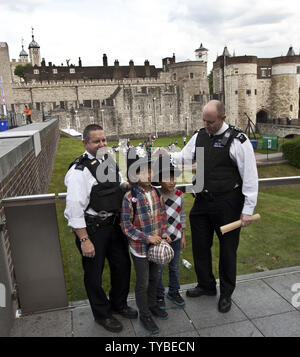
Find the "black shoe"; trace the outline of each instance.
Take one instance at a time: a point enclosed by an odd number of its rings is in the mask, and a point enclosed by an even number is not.
[[[189,297],[198,297],[203,295],[214,296],[218,293],[217,292],[216,289],[204,289],[198,286],[195,286],[197,287],[187,290],[186,295]]]
[[[142,316],[141,314],[140,319],[140,320],[142,324],[147,331],[152,334],[156,334],[159,333],[159,329],[158,327],[153,320],[151,316]]]
[[[103,319],[96,319],[95,322],[99,324],[105,328],[107,330],[111,332],[121,332],[123,328],[122,324],[115,318],[113,316]]]
[[[152,306],[154,307],[149,307],[149,309],[154,316],[162,320],[166,320],[168,317],[168,313],[164,310],[161,309],[157,306]]]
[[[218,308],[219,312],[224,313],[228,312],[231,308],[231,297],[227,297],[221,296],[218,303]]]
[[[165,310],[166,308],[164,297],[165,296],[157,296],[157,304],[160,309]]]
[[[138,316],[138,311],[128,306],[127,306],[120,310],[114,309],[112,309],[113,314],[114,313],[119,314],[124,317],[130,319],[136,319]]]
[[[173,303],[179,306],[181,306],[185,305],[185,303],[184,299],[183,299],[178,291],[177,291],[173,293],[168,292],[167,295],[168,298],[172,301],[173,301]]]

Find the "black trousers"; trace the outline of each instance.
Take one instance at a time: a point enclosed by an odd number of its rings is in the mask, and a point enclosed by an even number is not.
[[[220,295],[230,297],[235,288],[236,282],[236,269],[237,251],[239,240],[240,228],[222,235],[219,228],[220,226],[239,220],[244,202],[244,198],[240,189],[236,189],[225,195],[211,200],[201,197],[195,199],[193,207],[190,213],[190,219],[192,238],[192,248],[196,274],[198,282],[198,286],[204,289],[215,289],[216,285],[216,281],[212,269],[212,260],[211,249],[213,242],[214,231],[219,239],[220,254],[219,263]]]
[[[127,304],[127,298],[129,291],[131,264],[128,249],[127,239],[122,232],[119,225],[108,225],[97,229],[95,233],[89,233],[90,238],[95,247],[95,258],[82,257],[82,263],[84,271],[84,281],[85,287],[92,311],[95,319],[102,319],[111,316],[111,308],[118,310],[124,308]],[[102,277],[105,261],[106,257],[109,264],[110,270],[111,288],[109,292],[109,300],[102,287]],[[81,244],[76,236],[76,244],[81,254]]]

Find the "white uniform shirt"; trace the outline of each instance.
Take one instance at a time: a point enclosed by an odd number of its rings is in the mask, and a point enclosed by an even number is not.
[[[258,188],[258,176],[255,156],[251,142],[247,139],[243,144],[239,139],[235,138],[231,144],[229,153],[231,158],[236,164],[243,182],[242,185],[242,192],[245,197],[245,200],[242,213],[252,215],[257,202]],[[176,164],[180,164],[183,162],[191,163],[191,160],[193,160],[196,147],[196,140],[198,133],[195,133],[181,152],[170,153]],[[220,130],[214,135],[220,135],[228,129],[228,124],[224,122]]]
[[[64,182],[67,187],[66,206],[64,213],[65,218],[68,220],[68,226],[69,226],[75,229],[81,228],[85,228],[86,224],[84,216],[85,211],[88,206],[90,199],[90,194],[93,186],[97,184],[97,180],[95,178],[91,173],[85,166],[83,170],[76,169],[74,164],[68,171],[65,177],[65,181]],[[91,215],[97,215],[97,212],[90,208],[85,212]],[[84,154],[87,154],[89,159],[94,159],[96,158],[86,151]],[[120,171],[119,172],[121,185],[124,181]],[[103,160],[98,160],[101,162]]]

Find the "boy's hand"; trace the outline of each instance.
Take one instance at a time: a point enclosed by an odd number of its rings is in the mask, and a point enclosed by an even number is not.
[[[186,247],[186,241],[185,237],[182,237],[181,240],[181,248],[183,251]]]
[[[161,241],[161,237],[156,235],[155,236],[151,236],[149,239],[150,243],[153,244],[159,244]]]
[[[163,233],[162,238],[166,239],[169,244],[170,242],[171,244],[172,240],[168,234],[164,234]]]
[[[185,233],[185,229],[183,229],[182,232],[181,244],[181,248],[183,251],[186,247],[186,240]]]

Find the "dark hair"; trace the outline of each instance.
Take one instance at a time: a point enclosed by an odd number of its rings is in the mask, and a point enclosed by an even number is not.
[[[90,132],[93,131],[99,130],[103,130],[102,126],[101,126],[97,124],[91,124],[85,127],[87,128],[84,129],[83,136],[83,140],[88,141],[89,141],[90,137]]]

